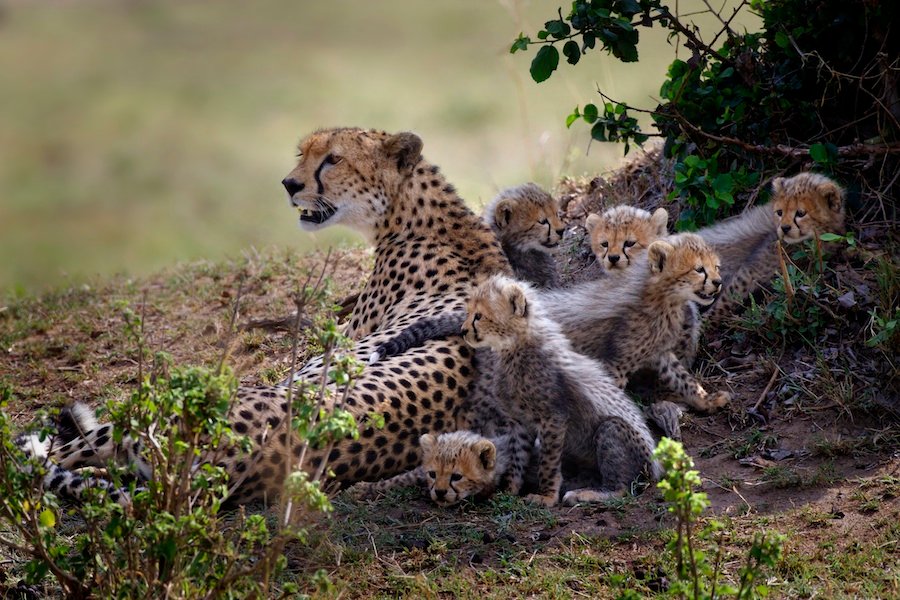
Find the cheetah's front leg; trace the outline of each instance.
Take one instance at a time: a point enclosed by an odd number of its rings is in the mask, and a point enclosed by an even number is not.
[[[729,392],[721,391],[710,395],[684,366],[672,352],[667,352],[661,356],[657,364],[657,369],[661,381],[665,386],[678,395],[679,399],[691,407],[704,412],[712,411],[726,405],[732,399]]]

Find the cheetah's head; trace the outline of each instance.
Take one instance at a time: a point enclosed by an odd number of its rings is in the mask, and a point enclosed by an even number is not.
[[[701,237],[695,234],[685,233],[652,242],[647,251],[652,276],[666,281],[672,285],[668,293],[677,294],[686,301],[693,301],[703,306],[711,304],[720,292],[722,287],[719,256],[705,242]]]
[[[634,207],[621,205],[610,208],[601,215],[593,214],[588,215],[586,225],[590,238],[591,247],[598,261],[609,271],[620,271],[630,266],[633,260],[642,254],[652,242],[667,235],[668,212],[663,208],[659,208],[653,213]]]
[[[778,226],[777,235],[786,243],[792,244],[801,242],[827,232],[844,233],[844,190],[830,179],[820,174],[805,172],[790,178],[777,178],[772,181],[773,198],[772,207]]]
[[[422,451],[422,466],[426,474],[430,496],[434,502],[443,506],[451,506],[467,498],[492,491],[496,464],[496,447],[490,440],[469,431],[456,431],[435,436],[427,433],[419,437]]]
[[[387,212],[390,198],[421,159],[422,140],[413,133],[405,132],[392,135],[384,132],[351,128],[317,130],[299,143],[298,163],[282,182],[288,194],[290,205],[300,211],[300,225],[304,230],[313,231],[335,224],[343,224],[351,227],[372,239],[377,222]]]
[[[504,190],[491,201],[486,208],[484,218],[503,244],[513,246],[521,250],[535,250],[546,251],[557,246],[566,228],[558,215],[558,203],[550,194],[534,183],[527,184]]]
[[[474,289],[467,304],[467,313],[462,329],[463,338],[471,346],[476,348],[483,347],[499,350],[514,345],[516,341],[528,333],[529,304],[526,295],[526,284],[501,275],[496,275],[487,280]]]

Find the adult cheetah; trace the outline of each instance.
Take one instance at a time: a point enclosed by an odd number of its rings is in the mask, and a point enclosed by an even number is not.
[[[437,167],[421,157],[422,139],[411,133],[394,133],[354,128],[318,130],[300,141],[298,163],[283,181],[292,206],[299,210],[301,228],[311,231],[337,224],[349,225],[375,243],[375,267],[350,318],[348,334],[358,340],[353,351],[360,360],[369,356],[379,342],[389,339],[413,321],[439,313],[463,309],[470,290],[493,273],[511,274],[510,267],[490,229],[467,207]],[[430,341],[422,347],[364,371],[343,406],[360,419],[371,412],[383,414],[385,427],[381,430],[361,425],[359,440],[341,440],[326,457],[323,450],[309,450],[304,468],[315,469],[326,459],[339,485],[388,477],[420,464],[419,436],[467,427],[467,403],[474,370],[474,353],[457,338]],[[234,431],[249,436],[254,446],[249,456],[235,452],[218,460],[233,479],[233,500],[276,499],[295,458],[287,455],[287,386],[239,387],[230,416]],[[66,469],[103,464],[117,452],[108,425],[86,423],[72,439],[46,440],[47,459]],[[322,359],[313,359],[297,373],[297,379],[320,381]],[[302,446],[296,441],[290,445],[297,454]]]

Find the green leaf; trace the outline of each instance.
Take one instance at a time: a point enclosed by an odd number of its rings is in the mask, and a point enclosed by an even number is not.
[[[829,163],[831,159],[826,145],[821,143],[817,143],[810,146],[809,153],[811,158],[818,163],[823,164]]]
[[[712,186],[716,192],[730,195],[734,187],[734,182],[730,174],[719,174],[714,180]]]
[[[533,80],[538,83],[542,82],[548,79],[552,73],[557,69],[559,61],[559,52],[553,45],[547,45],[540,48],[531,64],[530,71]]]
[[[578,107],[576,107],[571,114],[566,117],[566,128],[570,128],[573,123],[581,117]]]
[[[526,50],[528,46],[531,42],[530,38],[522,33],[520,33],[517,39],[513,43],[510,49],[510,53],[514,53],[520,50]]]
[[[594,140],[606,142],[607,141],[605,123],[601,121],[594,124],[591,131],[591,135]]]
[[[790,45],[790,40],[788,35],[782,31],[778,31],[775,36],[775,42],[780,48],[785,49]]]
[[[39,521],[40,525],[47,528],[51,528],[55,526],[56,522],[55,516],[52,510],[46,509],[40,513],[39,517]]]
[[[585,121],[589,123],[593,123],[597,120],[598,116],[598,111],[597,107],[593,103],[585,105],[583,113]]]
[[[566,57],[568,63],[574,65],[578,63],[581,56],[581,52],[579,47],[577,43],[572,40],[568,40],[565,44],[563,48],[563,53]]]
[[[829,242],[834,242],[839,241],[844,239],[844,236],[838,235],[833,233],[829,233],[822,233],[819,237],[822,241]]]

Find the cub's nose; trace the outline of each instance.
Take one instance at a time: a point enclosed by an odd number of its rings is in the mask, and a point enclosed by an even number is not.
[[[290,196],[292,196],[301,191],[305,188],[305,183],[299,182],[292,178],[289,177],[282,180],[282,184],[285,188]]]
[[[791,229],[791,225],[782,225],[781,228],[784,233],[788,233]]]
[[[619,255],[609,255],[608,258],[609,262],[614,265],[619,261],[620,257]]]
[[[720,279],[716,279],[711,282],[715,287],[716,289],[721,288],[722,284],[722,280]]]
[[[445,500],[447,494],[447,490],[445,489],[435,489],[434,491],[435,497],[437,501],[441,501]]]
[[[563,236],[565,232],[565,228],[560,228],[562,229],[557,229],[555,230],[558,235],[558,236],[563,237]]]

